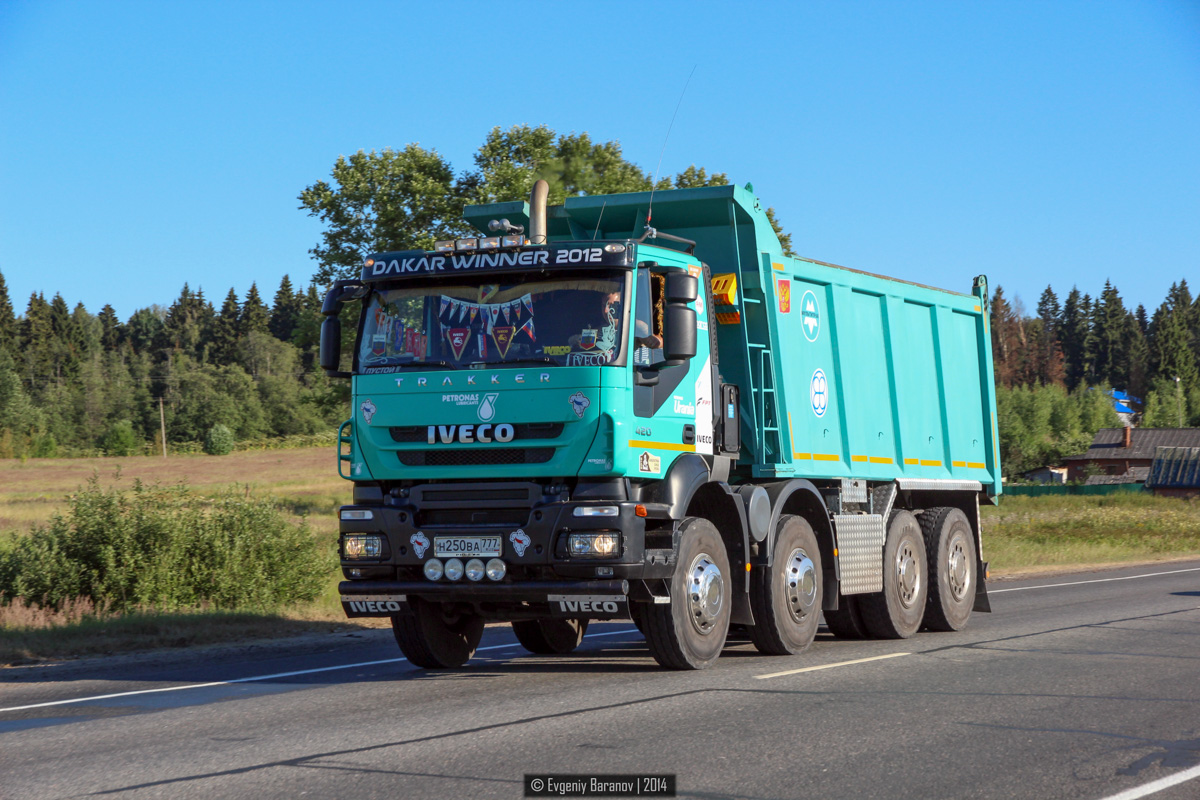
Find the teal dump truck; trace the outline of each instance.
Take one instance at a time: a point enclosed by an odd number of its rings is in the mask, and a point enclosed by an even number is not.
[[[662,667],[697,670],[715,662],[733,625],[766,654],[797,654],[812,642],[821,617],[836,636],[905,638],[922,629],[961,630],[973,610],[988,610],[978,508],[1001,494],[986,280],[978,276],[970,294],[945,291],[807,259],[785,257],[763,207],[749,185],[572,198],[547,208],[545,183],[538,181],[530,200],[468,207],[463,214],[481,235],[438,243],[435,252],[383,252],[366,259],[359,278],[336,282],[325,299],[320,361],[328,374],[352,380],[352,416],[339,430],[339,469],[353,484],[353,503],[340,509],[341,602],[349,617],[390,617],[399,647],[413,664],[427,668],[459,667],[475,653],[485,622],[506,620],[531,652],[564,654],[578,646],[590,620],[632,619]],[[350,371],[343,369],[340,311],[347,302],[361,305]]]

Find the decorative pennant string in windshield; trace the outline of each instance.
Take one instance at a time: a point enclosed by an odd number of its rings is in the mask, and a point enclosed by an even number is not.
[[[501,303],[472,302],[444,296],[440,297],[439,312],[439,322],[456,360],[460,360],[475,331],[476,318],[481,321],[478,332],[481,355],[486,354],[487,339],[490,335],[501,358],[505,358],[512,344],[522,332],[532,341],[536,342],[533,301],[529,293],[517,299]],[[480,286],[479,296],[484,299],[494,296],[498,287],[491,285]]]

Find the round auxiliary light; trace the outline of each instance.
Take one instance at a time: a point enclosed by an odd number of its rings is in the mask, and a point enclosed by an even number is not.
[[[434,558],[426,562],[424,566],[424,574],[426,578],[432,581],[437,581],[443,576],[443,563],[438,559]]]
[[[484,562],[477,558],[473,558],[466,562],[465,573],[467,578],[472,581],[479,581],[484,577],[485,571]]]
[[[486,573],[488,578],[494,581],[499,581],[506,575],[506,563],[497,558],[492,558],[487,562],[486,569]]]
[[[452,558],[445,563],[444,570],[445,577],[452,581],[457,581],[463,576],[464,568],[463,562],[457,558]]]

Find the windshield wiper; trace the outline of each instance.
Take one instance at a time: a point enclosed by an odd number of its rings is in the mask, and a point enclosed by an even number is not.
[[[558,366],[560,363],[551,358],[543,356],[544,357],[528,357],[498,362],[484,362],[492,366],[499,366],[512,365],[526,363],[546,363]]]
[[[405,370],[417,368],[444,368],[456,370],[460,368],[444,360],[430,361],[415,361],[399,365]]]

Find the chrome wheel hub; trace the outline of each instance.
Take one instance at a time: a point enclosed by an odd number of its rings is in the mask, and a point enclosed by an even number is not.
[[[784,563],[788,609],[794,621],[801,622],[814,610],[817,594],[817,580],[814,563],[803,549],[795,548]]]
[[[706,635],[712,632],[723,607],[724,597],[724,579],[719,568],[709,554],[701,553],[693,561],[688,570],[688,604],[689,616],[694,627],[702,634]]]
[[[904,607],[908,608],[913,606],[920,592],[921,586],[920,562],[912,542],[904,540],[897,551],[895,567],[897,571],[900,600]]]
[[[963,539],[961,535],[953,537],[948,548],[948,562],[945,566],[950,590],[955,601],[961,601],[971,587],[970,575],[971,571],[966,547]]]

